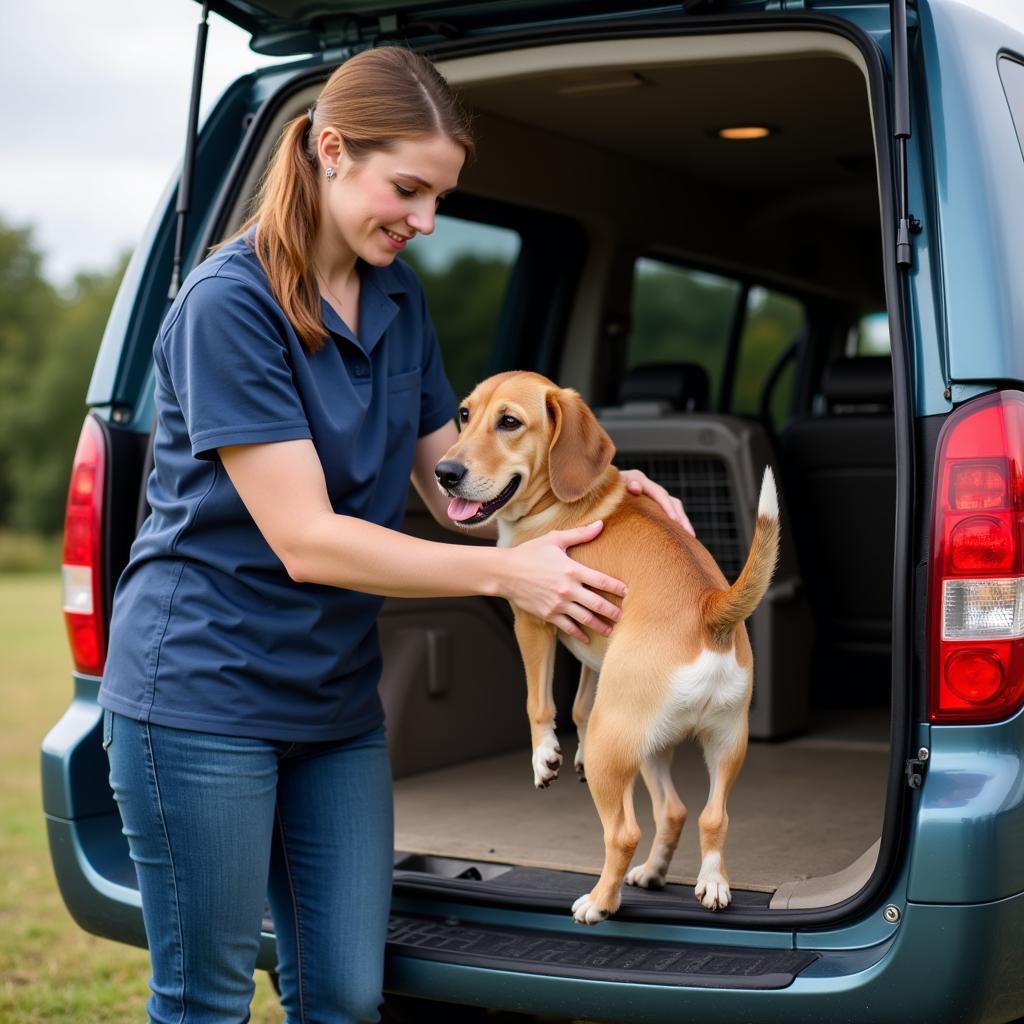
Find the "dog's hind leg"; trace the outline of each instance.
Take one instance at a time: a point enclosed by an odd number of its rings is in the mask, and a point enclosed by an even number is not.
[[[630,870],[625,879],[627,884],[647,888],[662,888],[665,884],[669,866],[687,817],[687,810],[675,789],[671,774],[671,765],[675,747],[669,747],[648,757],[643,763],[641,770],[652,800],[656,829],[656,834],[649,854],[645,863]]]
[[[556,709],[553,698],[552,683],[556,645],[554,628],[541,620],[517,611],[515,618],[515,632],[524,664],[527,681],[527,711],[532,738],[534,783],[537,788],[546,788],[557,776],[563,759],[554,727]]]
[[[576,725],[578,741],[574,765],[581,782],[586,782],[584,764],[584,743],[586,731],[595,700],[598,675],[594,670],[582,664],[578,688],[572,711],[573,720]]]
[[[573,905],[573,916],[578,923],[597,924],[615,912],[620,904],[623,879],[640,839],[640,831],[633,808],[633,788],[639,767],[639,737],[631,734],[637,730],[622,728],[621,716],[604,716],[598,704],[591,719],[587,737],[588,751],[587,769],[589,787],[603,825],[605,849],[605,859],[601,876],[592,891],[578,898]]]
[[[743,764],[747,747],[747,724],[744,718],[739,733],[730,737],[711,737],[705,742],[704,753],[710,777],[709,799],[699,818],[700,840],[702,859],[695,891],[696,898],[709,910],[719,910],[731,903],[731,893],[724,861],[724,850],[728,826],[727,798]]]

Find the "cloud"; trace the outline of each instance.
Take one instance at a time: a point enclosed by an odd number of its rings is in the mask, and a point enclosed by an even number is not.
[[[34,154],[20,154],[6,157],[0,165],[0,197],[19,196],[13,210],[4,209],[5,219],[19,226],[33,225],[35,245],[46,253],[46,271],[54,281],[65,283],[79,270],[108,270],[122,251],[133,248],[171,177],[165,161],[120,155],[96,156],[88,161],[87,172],[79,176],[62,166],[39,161]]]
[[[40,0],[23,4],[4,4],[0,19],[0,92],[5,98],[0,115],[0,215],[7,223],[36,226],[35,241],[46,252],[46,271],[57,283],[65,283],[77,269],[107,269],[123,249],[136,243],[183,152],[199,5],[189,0],[111,0],[83,4],[81,0]],[[201,113],[205,114],[227,86],[240,75],[270,61],[248,50],[246,33],[211,14]]]

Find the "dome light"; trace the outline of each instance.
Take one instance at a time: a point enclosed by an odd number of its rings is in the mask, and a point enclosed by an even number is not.
[[[721,128],[716,132],[720,138],[731,140],[748,140],[765,138],[770,135],[772,130],[768,127],[764,126],[733,126]]]

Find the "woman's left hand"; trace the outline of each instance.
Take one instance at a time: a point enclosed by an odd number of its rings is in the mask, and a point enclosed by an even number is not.
[[[635,495],[643,494],[655,500],[671,519],[681,524],[686,531],[695,537],[695,532],[685,512],[681,501],[668,493],[666,489],[649,478],[640,470],[633,469],[621,471],[621,475],[625,479],[628,491]]]

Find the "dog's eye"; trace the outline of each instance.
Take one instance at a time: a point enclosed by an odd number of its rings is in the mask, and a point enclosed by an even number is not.
[[[469,418],[469,410],[465,407],[461,407],[458,411],[458,417],[460,424],[467,423]]]
[[[521,421],[510,415],[504,415],[499,420],[498,425],[498,429],[510,431],[518,429],[522,425]]]

